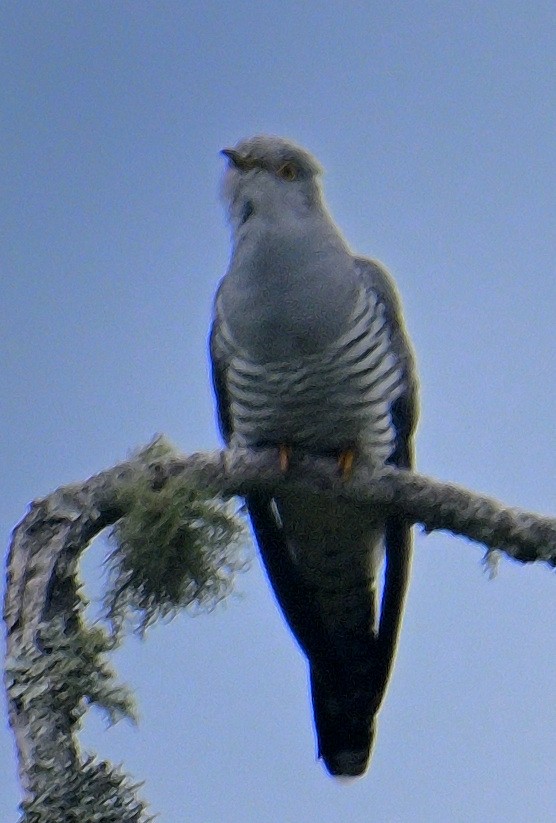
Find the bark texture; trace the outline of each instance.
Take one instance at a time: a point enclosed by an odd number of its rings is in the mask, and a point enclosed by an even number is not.
[[[67,485],[32,503],[29,511],[13,532],[8,561],[4,615],[7,631],[6,689],[8,693],[9,719],[17,744],[25,821],[90,820],[146,821],[144,807],[134,798],[134,788],[107,765],[82,761],[75,739],[84,696],[104,704],[112,713],[126,712],[126,697],[109,683],[111,674],[105,670],[106,687],[100,697],[81,687],[79,677],[67,674],[77,658],[89,660],[91,682],[107,644],[95,637],[82,625],[77,569],[81,554],[97,534],[126,515],[117,492],[141,472],[155,490],[163,487],[169,478],[178,476],[218,497],[242,496],[254,489],[277,492],[284,488],[308,487],[330,497],[354,499],[370,510],[398,511],[412,523],[420,523],[427,532],[443,529],[485,545],[488,554],[496,550],[521,563],[540,561],[556,567],[556,520],[508,507],[488,497],[408,471],[356,465],[348,481],[339,478],[336,465],[327,459],[294,455],[287,474],[281,473],[275,450],[255,452],[236,450],[180,456],[175,453],[161,457],[155,442],[134,457],[80,483]],[[108,804],[116,816],[112,817],[100,807],[83,810],[83,796],[100,803],[101,783],[118,796],[120,805]],[[40,792],[53,783],[60,797],[43,811]],[[59,689],[61,671],[66,690]],[[74,685],[68,698],[67,683]]]

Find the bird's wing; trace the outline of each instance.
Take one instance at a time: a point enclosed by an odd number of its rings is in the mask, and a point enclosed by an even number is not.
[[[403,388],[402,394],[391,404],[391,417],[395,432],[395,446],[388,462],[400,468],[411,469],[414,463],[414,453],[413,436],[418,417],[417,382],[413,351],[405,330],[400,302],[395,284],[389,273],[379,262],[357,256],[355,264],[367,288],[375,292],[384,306],[386,317],[391,333],[392,348],[402,368]],[[392,516],[386,521],[385,538],[386,565],[378,637],[385,689],[395,652],[403,614],[403,609],[411,564],[412,548],[411,527],[402,517]]]
[[[275,596],[289,627],[306,657],[327,670],[335,660],[335,655],[330,648],[329,635],[323,621],[321,613],[314,600],[312,592],[294,560],[272,498],[267,494],[255,492],[247,496],[246,503],[264,567]]]
[[[232,434],[232,424],[229,393],[228,394],[226,376],[228,365],[228,356],[219,340],[220,319],[218,313],[218,291],[214,303],[215,308],[209,336],[209,352],[213,387],[215,396],[218,422],[220,432],[225,443],[229,445]]]
[[[398,292],[392,277],[384,267],[377,261],[361,257],[355,257],[354,262],[366,288],[375,293],[384,306],[386,320],[390,330],[391,347],[401,366],[404,389],[398,400],[394,401],[391,408],[392,421],[396,432],[395,449],[388,462],[401,468],[411,468],[413,461],[413,435],[418,415],[416,370],[413,351],[406,332]]]

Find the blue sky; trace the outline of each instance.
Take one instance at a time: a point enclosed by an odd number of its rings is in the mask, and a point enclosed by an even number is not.
[[[162,430],[186,453],[218,445],[207,368],[206,341],[212,296],[228,260],[228,235],[217,193],[223,164],[217,150],[255,132],[271,132],[294,138],[314,152],[324,166],[327,201],[354,250],[383,259],[397,279],[419,363],[423,399],[417,458],[422,471],[545,513],[555,512],[555,268],[556,8],[552,2],[293,3],[143,2],[21,1],[0,8],[0,67],[2,79],[1,201],[2,395],[4,490],[0,503],[4,541],[32,498],[112,464]],[[143,792],[165,823],[259,821],[341,823],[412,823],[544,821],[553,818],[556,801],[553,761],[556,745],[553,575],[545,568],[522,568],[504,561],[492,582],[481,571],[481,549],[450,535],[417,535],[413,577],[397,665],[381,718],[374,759],[367,777],[348,788],[331,780],[316,761],[304,663],[276,608],[255,556],[250,572],[238,580],[239,595],[207,616],[181,618],[126,643],[116,660],[121,676],[136,689],[141,716],[138,729],[123,723],[108,731],[95,715],[86,724],[82,742],[147,782]],[[15,820],[19,795],[12,744],[3,710],[0,732],[1,820]],[[84,571],[90,593],[98,592],[103,545],[88,552]]]

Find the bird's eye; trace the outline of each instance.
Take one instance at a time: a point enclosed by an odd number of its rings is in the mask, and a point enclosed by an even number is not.
[[[291,182],[297,179],[299,175],[299,167],[294,163],[290,161],[283,164],[277,171],[277,175],[284,180],[288,182]]]

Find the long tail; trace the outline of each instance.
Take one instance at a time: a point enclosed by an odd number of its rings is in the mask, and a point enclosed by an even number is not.
[[[310,667],[312,700],[319,755],[330,773],[339,777],[358,777],[367,770],[372,751],[376,728],[376,718],[386,692],[395,657],[411,563],[412,544],[410,528],[403,519],[394,517],[387,520],[385,536],[386,557],[387,561],[378,635],[365,645],[355,642],[335,670],[326,670],[313,660]]]
[[[367,769],[373,746],[377,714],[386,690],[394,658],[401,621],[411,555],[411,532],[405,522],[397,518],[389,518],[385,528],[386,570],[378,632],[368,631],[372,621],[372,598],[367,602],[371,613],[359,625],[347,627],[340,622],[333,633],[311,588],[292,557],[285,534],[274,513],[271,498],[263,494],[252,494],[246,500],[262,558],[277,600],[292,631],[309,661],[313,709],[319,756],[333,776],[355,777],[363,774]]]
[[[375,718],[378,707],[377,696],[374,692],[368,677],[363,677],[363,672],[352,672],[350,677],[347,672],[341,678],[336,671],[334,678],[311,665],[311,687],[314,718],[318,747],[318,754],[331,775],[339,777],[357,777],[365,773],[370,759],[375,733]]]

